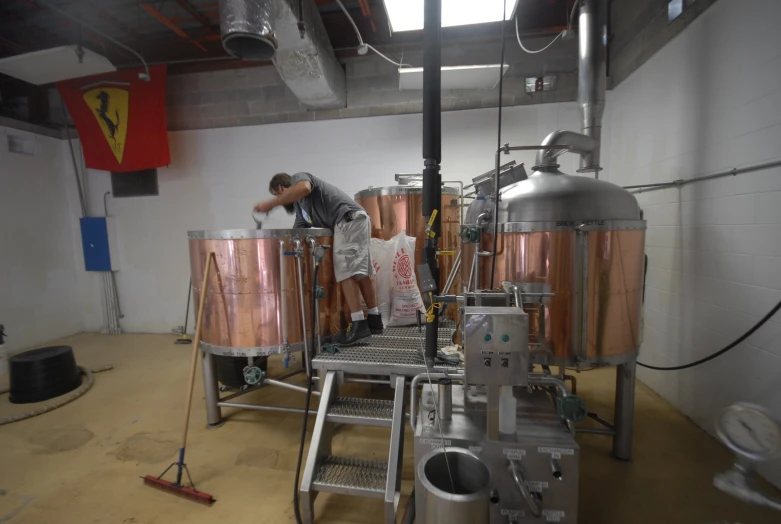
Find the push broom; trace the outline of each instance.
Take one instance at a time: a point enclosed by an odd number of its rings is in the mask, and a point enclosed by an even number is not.
[[[204,504],[210,505],[216,501],[210,494],[196,490],[188,469],[184,461],[194,385],[194,381],[198,356],[205,302],[211,265],[215,253],[208,253],[205,268],[196,322],[196,330],[194,336],[184,420],[184,427],[178,461],[173,463],[159,476],[147,475],[143,477],[144,483],[151,486]],[[176,482],[165,481],[162,477],[176,465]],[[182,483],[182,478],[185,471],[189,482],[189,486]]]

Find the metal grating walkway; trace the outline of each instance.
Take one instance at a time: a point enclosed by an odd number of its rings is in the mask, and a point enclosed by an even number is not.
[[[328,419],[333,421],[350,423],[374,425],[385,425],[389,426],[392,419],[393,409],[393,401],[389,400],[369,399],[359,398],[337,397],[329,407],[328,412]]]
[[[312,486],[319,491],[325,491],[346,494],[382,498],[385,494],[388,464],[384,462],[352,458],[329,456],[325,459],[317,471]]]
[[[321,352],[312,361],[314,369],[326,371],[340,371],[351,373],[373,375],[395,375],[414,376],[424,371],[426,367],[422,355],[425,338],[425,329],[419,331],[417,326],[387,327],[382,335],[373,335],[369,343],[340,348],[336,354]],[[455,322],[448,320],[440,322],[438,349],[451,345],[452,334],[455,329]],[[433,370],[441,371],[458,369],[455,365],[444,364],[434,366]]]

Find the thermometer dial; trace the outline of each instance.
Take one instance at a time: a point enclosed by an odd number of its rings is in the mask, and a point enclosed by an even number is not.
[[[781,427],[768,413],[764,408],[748,403],[736,403],[726,408],[720,415],[717,421],[717,433],[721,440],[732,450],[742,456],[755,461],[766,461],[781,455]]]

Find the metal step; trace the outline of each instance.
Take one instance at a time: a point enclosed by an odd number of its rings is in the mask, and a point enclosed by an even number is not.
[[[337,493],[341,494],[383,499],[385,495],[388,464],[385,462],[345,457],[327,456],[323,460],[314,477],[312,488],[317,491]]]
[[[337,397],[329,407],[326,420],[329,422],[348,424],[391,427],[392,423],[393,407],[393,401],[386,400],[340,397]]]

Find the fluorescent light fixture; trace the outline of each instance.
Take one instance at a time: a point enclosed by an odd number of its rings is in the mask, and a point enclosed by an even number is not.
[[[442,0],[442,27],[446,27],[477,24],[501,21],[503,13],[503,2],[506,2],[506,19],[510,20],[519,0]],[[392,31],[399,32],[405,31],[420,30],[424,27],[423,0],[384,0],[385,7],[389,18]]]
[[[0,60],[0,72],[35,85],[41,85],[69,79],[116,71],[116,69],[107,58],[88,49],[82,47],[83,55],[79,60],[77,46],[64,46],[11,56]]]
[[[499,83],[499,63],[490,65],[454,66],[441,68],[441,89],[448,89],[452,90],[461,89],[491,89]],[[423,86],[423,68],[399,68],[399,90],[421,90]],[[510,65],[504,64],[502,71],[502,75],[506,73]]]

